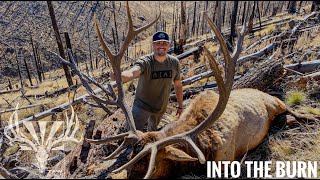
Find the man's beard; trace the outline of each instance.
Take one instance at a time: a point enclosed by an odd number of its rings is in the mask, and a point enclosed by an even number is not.
[[[167,53],[164,51],[156,51],[156,55],[161,56],[166,56]]]

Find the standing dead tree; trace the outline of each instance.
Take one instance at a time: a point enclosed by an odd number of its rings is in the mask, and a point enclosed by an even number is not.
[[[54,9],[51,1],[47,1],[47,4],[49,11],[52,23],[53,29],[55,33],[56,40],[58,45],[59,52],[61,57],[65,59],[65,56],[62,42],[59,31],[57,23],[55,16]],[[72,86],[73,84],[72,78],[71,74],[67,65],[63,64],[63,68],[65,73],[66,79],[68,83],[69,86]]]

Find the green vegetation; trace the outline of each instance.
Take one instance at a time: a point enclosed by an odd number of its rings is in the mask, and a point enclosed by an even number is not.
[[[285,99],[285,103],[289,106],[297,105],[303,103],[301,102],[305,101],[306,97],[306,94],[304,92],[298,91],[291,91],[293,92],[289,92],[286,97]]]

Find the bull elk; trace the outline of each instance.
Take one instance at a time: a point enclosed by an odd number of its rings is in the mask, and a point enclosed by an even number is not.
[[[96,17],[94,18],[95,26],[98,38],[110,60],[115,75],[116,83],[118,90],[118,95],[116,96],[110,84],[107,85],[108,89],[101,85],[91,78],[80,72],[73,61],[72,54],[68,50],[72,63],[66,61],[57,55],[61,61],[73,67],[91,96],[96,102],[104,108],[109,104],[114,105],[118,105],[124,112],[129,129],[128,132],[98,140],[86,139],[86,141],[96,144],[106,143],[118,140],[123,140],[120,146],[111,154],[105,160],[114,158],[124,150],[132,146],[133,148],[133,158],[128,162],[112,172],[118,172],[124,169],[130,169],[130,178],[135,177],[140,178],[145,174],[144,178],[153,178],[168,177],[172,175],[172,167],[175,172],[200,164],[204,164],[206,160],[215,161],[221,160],[230,161],[235,160],[260,144],[267,134],[273,120],[276,115],[285,112],[287,109],[284,103],[277,98],[257,90],[253,89],[240,89],[232,91],[236,62],[240,54],[243,40],[245,33],[245,24],[239,34],[237,45],[232,55],[229,52],[222,36],[212,21],[205,15],[206,19],[219,42],[220,43],[225,62],[225,76],[223,77],[214,58],[210,53],[206,47],[204,47],[205,53],[210,62],[210,66],[214,73],[215,78],[217,82],[219,94],[212,91],[206,91],[197,96],[177,121],[168,124],[159,131],[147,132],[144,133],[137,130],[133,121],[132,115],[124,101],[124,95],[121,78],[120,63],[126,49],[135,35],[151,26],[160,16],[159,16],[151,23],[136,30],[133,29],[132,20],[129,7],[127,2],[127,13],[129,22],[129,26],[127,36],[120,50],[116,55],[112,54],[101,35]],[[108,95],[108,99],[104,99],[94,94],[87,81],[91,82],[102,89]]]

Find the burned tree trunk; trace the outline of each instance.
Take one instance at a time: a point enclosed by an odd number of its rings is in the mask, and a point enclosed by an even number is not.
[[[20,57],[20,54],[17,53],[20,53],[16,51],[15,54],[16,52],[16,60],[18,72],[19,77],[22,90],[23,89],[24,89],[23,79],[22,78],[20,66],[19,63],[20,65],[19,61]]]
[[[244,5],[242,17],[242,24],[244,24],[244,20],[245,20],[247,16],[246,17],[247,12],[246,14],[246,9],[247,5],[245,4],[247,3],[245,0]]]
[[[39,46],[40,45],[36,44],[35,49],[35,53],[38,61],[37,62],[39,66],[39,70],[41,75],[42,75],[42,79],[45,80],[45,74],[44,76],[43,66],[41,60],[41,58],[39,52]]]
[[[288,12],[289,14],[293,14],[296,13],[296,1],[289,1],[289,5]]]
[[[222,14],[221,16],[221,6],[222,2],[220,1],[215,2],[217,3],[217,9],[216,13],[217,15],[216,22],[218,30],[221,32],[222,21],[221,23],[222,20],[221,19]]]
[[[89,57],[91,72],[93,69],[93,65],[92,60],[93,62],[92,57],[91,47],[90,38],[89,25],[87,22],[87,28],[88,38],[87,36],[88,40],[89,53]]]
[[[261,31],[262,29],[261,16],[260,12],[259,3],[258,1],[257,4],[257,11],[259,19],[259,23],[260,27],[259,25]]]
[[[234,1],[234,7],[232,12],[231,21],[231,32],[229,38],[229,46],[228,46],[230,51],[234,50],[233,49],[233,39],[235,36],[235,29],[237,17],[238,5],[238,1]]]
[[[52,23],[53,28],[55,35],[58,46],[60,56],[65,59],[65,55],[62,42],[59,31],[57,23],[55,16],[55,13],[53,8],[52,3],[51,1],[47,1],[47,4],[49,11]],[[73,84],[72,78],[71,74],[67,65],[64,64],[62,65],[64,70],[67,82],[69,86],[72,86]]]
[[[30,86],[34,86],[33,85],[30,73],[29,68],[26,61],[25,57],[23,54],[23,59],[27,74],[30,84]]]
[[[65,39],[67,48],[70,49],[73,54],[71,42],[68,32],[64,32]]]
[[[33,42],[33,40],[31,32],[30,33],[30,40],[33,52],[33,55],[36,67],[38,77],[40,84],[42,81],[41,72],[39,66],[39,65],[36,54],[35,48]]]
[[[249,33],[253,33],[253,22],[255,10],[256,2],[255,0],[254,3],[251,14],[249,19],[248,30]]]
[[[180,22],[181,24],[180,28],[181,26],[180,36],[178,44],[177,52],[175,53],[180,54],[184,52],[183,46],[186,44],[186,36],[187,32],[186,21],[186,2],[182,1],[181,2],[181,17]]]
[[[117,26],[117,22],[115,12],[116,11],[115,6],[115,1],[112,1],[113,12],[114,24],[115,31],[116,41],[115,50],[117,51],[118,50],[120,45],[119,44],[119,39]]]
[[[196,16],[196,11],[197,7],[196,9],[197,3],[195,0],[194,5],[194,9],[193,18],[191,32],[192,36],[196,35],[195,34],[195,30]]]

